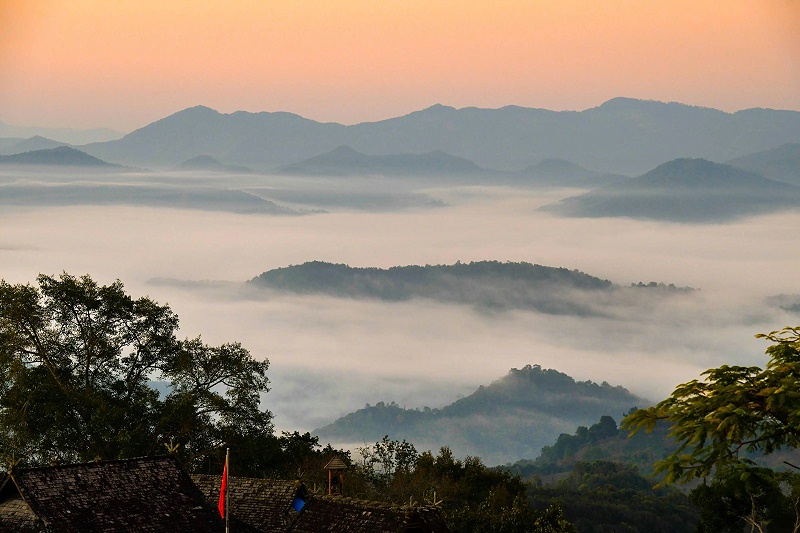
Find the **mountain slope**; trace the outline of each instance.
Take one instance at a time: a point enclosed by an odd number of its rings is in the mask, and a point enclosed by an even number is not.
[[[66,145],[66,143],[56,141],[39,136],[33,136],[33,137],[23,140],[1,150],[0,151],[0,155],[9,155],[39,150],[55,148],[57,147]]]
[[[119,165],[112,164],[92,156],[84,152],[68,146],[59,146],[55,148],[36,150],[4,156],[0,156],[0,164],[19,165],[73,166],[90,167],[119,168]]]
[[[545,158],[566,159],[584,167],[606,172],[637,175],[665,161],[681,157],[700,157],[722,161],[789,142],[800,142],[800,112],[753,109],[731,113],[679,104],[616,98],[593,109],[560,112],[511,106],[498,109],[456,108],[438,105],[400,117],[349,126],[317,122],[289,113],[239,113],[225,114],[200,106],[181,111],[137,130],[116,141],[87,145],[81,148],[98,157],[126,165],[172,167],[192,157],[206,153],[220,160],[261,170],[273,169],[307,159],[345,145],[366,155],[415,154],[439,151],[474,162],[482,168],[506,171],[517,171]]]
[[[569,161],[555,158],[547,158],[520,171],[511,174],[514,181],[521,184],[568,187],[585,187],[594,188],[625,179],[624,175],[606,174],[584,168]]]
[[[132,164],[174,167],[181,162],[199,155],[209,155],[219,160],[260,170],[268,169],[308,158],[344,143],[336,140],[348,129],[343,125],[318,123],[291,113],[257,113],[239,112],[224,114],[203,106],[196,106],[178,112],[141,128],[116,141],[89,144],[81,148],[94,155],[125,164]]]
[[[800,143],[789,143],[772,149],[744,156],[728,161],[729,165],[756,173],[772,179],[800,186]]]
[[[756,174],[729,166],[700,159],[678,159],[664,164],[641,176],[606,186],[543,208],[565,216],[584,217],[628,217],[687,222],[717,222],[788,209],[800,209],[800,187],[764,178]]]
[[[470,161],[437,151],[420,154],[367,155],[356,151],[347,146],[341,146],[331,151],[281,168],[281,173],[300,175],[357,176],[367,176],[371,175],[416,177],[425,176],[466,176],[485,175],[486,171]]]
[[[66,128],[55,128],[23,127],[10,125],[0,122],[0,137],[14,137],[22,139],[26,139],[35,136],[39,136],[59,142],[74,145],[80,145],[95,142],[104,142],[120,139],[123,135],[119,132],[105,128],[101,128],[81,130]]]
[[[174,170],[183,171],[219,172],[234,173],[251,173],[253,170],[243,166],[223,164],[215,158],[211,156],[203,154],[184,161],[176,166]]]
[[[560,433],[572,433],[577,426],[590,424],[604,415],[619,416],[634,406],[650,405],[647,400],[637,397],[622,387],[613,387],[607,383],[598,384],[590,381],[577,382],[565,374],[552,370],[546,370],[537,365],[529,365],[521,369],[513,369],[504,377],[441,409],[410,410],[402,408],[393,403],[368,406],[314,431],[323,441],[356,442],[373,442],[388,434],[391,438],[408,440],[420,449],[438,450],[442,446],[449,446],[457,456],[479,456],[488,464],[497,464],[538,456],[542,447],[555,441]]]

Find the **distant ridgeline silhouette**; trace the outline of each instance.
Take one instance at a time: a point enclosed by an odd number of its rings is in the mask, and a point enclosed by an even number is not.
[[[515,172],[553,157],[599,172],[638,175],[664,162],[687,156],[724,161],[800,140],[800,112],[752,109],[732,113],[680,104],[617,98],[596,107],[577,112],[507,106],[498,109],[462,108],[437,105],[399,117],[351,125],[317,122],[288,112],[261,113],[235,112],[226,115],[202,106],[185,109],[132,132],[118,140],[85,145],[80,148],[93,156],[117,163],[141,167],[170,168],[204,153],[228,164],[241,165],[260,171],[272,171],[331,152],[344,145],[365,156],[433,153],[439,151],[452,157],[466,159],[484,169]]]

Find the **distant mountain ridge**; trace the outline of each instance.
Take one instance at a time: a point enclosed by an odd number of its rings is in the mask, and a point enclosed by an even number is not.
[[[682,157],[699,157],[721,161],[787,143],[800,142],[800,112],[752,109],[731,113],[679,104],[616,98],[597,107],[581,111],[556,111],[510,106],[497,109],[455,108],[437,105],[399,117],[349,126],[313,121],[291,113],[221,113],[202,106],[186,109],[143,127],[118,140],[82,146],[89,154],[125,165],[172,167],[195,156],[206,154],[219,160],[260,170],[273,170],[323,154],[344,144],[365,155],[418,154],[439,151],[471,161],[483,168],[502,171],[518,171],[545,158],[561,158],[604,173],[639,174],[663,162]]]
[[[728,161],[729,165],[756,173],[768,178],[800,186],[800,143],[788,143],[775,148],[747,155]]]
[[[516,183],[523,183],[548,186],[581,187],[594,188],[627,178],[627,176],[597,172],[563,159],[553,158],[546,158],[539,162],[531,165],[520,171],[511,174]]]
[[[422,450],[437,450],[442,446],[449,446],[457,456],[479,456],[490,465],[537,457],[543,446],[550,444],[562,433],[572,433],[577,426],[591,424],[604,415],[618,417],[633,407],[651,405],[648,400],[635,396],[623,387],[576,380],[567,375],[552,369],[543,369],[538,365],[528,365],[520,369],[511,369],[506,376],[441,409],[404,409],[393,403],[365,407],[313,432],[323,440],[346,442],[375,442],[387,434],[394,439],[406,439]]]
[[[227,172],[230,173],[250,173],[254,171],[250,168],[238,165],[230,165],[222,163],[215,158],[211,156],[203,154],[189,159],[176,166],[174,170],[183,171]]]
[[[121,168],[120,165],[112,164],[92,156],[84,152],[69,146],[62,145],[52,148],[35,150],[4,156],[0,156],[0,164],[19,165],[73,166],[88,167]]]
[[[451,176],[455,175],[464,177],[487,174],[487,171],[474,163],[465,159],[453,156],[439,150],[421,154],[405,154],[367,155],[354,150],[348,146],[341,146],[331,151],[281,168],[280,173],[304,175],[357,176],[367,176],[371,175],[416,177],[423,176]]]
[[[40,136],[33,136],[33,137],[19,141],[1,149],[0,150],[0,155],[10,155],[38,150],[54,148],[67,145],[67,144]]]
[[[16,126],[0,122],[0,137],[12,137],[26,139],[35,136],[39,136],[67,144],[79,145],[96,142],[102,142],[114,140],[121,138],[124,134],[107,128],[82,129],[33,127]]]
[[[626,217],[687,222],[716,222],[783,210],[800,208],[800,187],[769,179],[738,168],[701,159],[677,159],[661,165],[644,175],[608,185],[542,208],[562,215],[578,217]]]

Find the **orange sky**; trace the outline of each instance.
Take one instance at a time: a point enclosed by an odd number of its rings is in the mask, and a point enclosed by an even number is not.
[[[223,111],[291,111],[318,120],[350,123],[392,117],[438,103],[456,106],[498,107],[509,104],[554,109],[586,109],[615,96],[675,101],[730,110],[765,107],[800,110],[800,0],[227,0],[0,0],[0,121],[18,125],[89,127],[106,126],[127,132],[185,107],[201,104]]]

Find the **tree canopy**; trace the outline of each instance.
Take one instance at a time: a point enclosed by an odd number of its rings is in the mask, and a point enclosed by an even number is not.
[[[126,293],[120,280],[103,287],[87,276],[77,277],[65,273],[57,277],[39,275],[38,286],[0,282],[0,450],[7,460],[23,459],[27,465],[36,465],[120,458],[164,453],[167,444],[188,463],[200,464],[210,455],[218,455],[224,444],[250,446],[273,436],[270,411],[261,408],[261,394],[268,390],[268,360],[257,361],[237,342],[211,347],[198,338],[178,340],[178,317],[170,308],[145,297],[134,299]]]
[[[788,327],[778,331],[756,335],[772,342],[765,352],[771,357],[764,370],[759,367],[727,366],[707,370],[702,381],[694,380],[677,387],[670,397],[655,406],[632,413],[623,420],[622,426],[633,431],[654,428],[659,420],[667,420],[672,426],[671,433],[679,443],[678,449],[664,460],[656,463],[656,471],[666,473],[666,482],[683,481],[710,476],[716,469],[736,465],[752,465],[753,461],[745,456],[745,452],[769,454],[781,448],[798,448],[800,444],[800,327]]]

